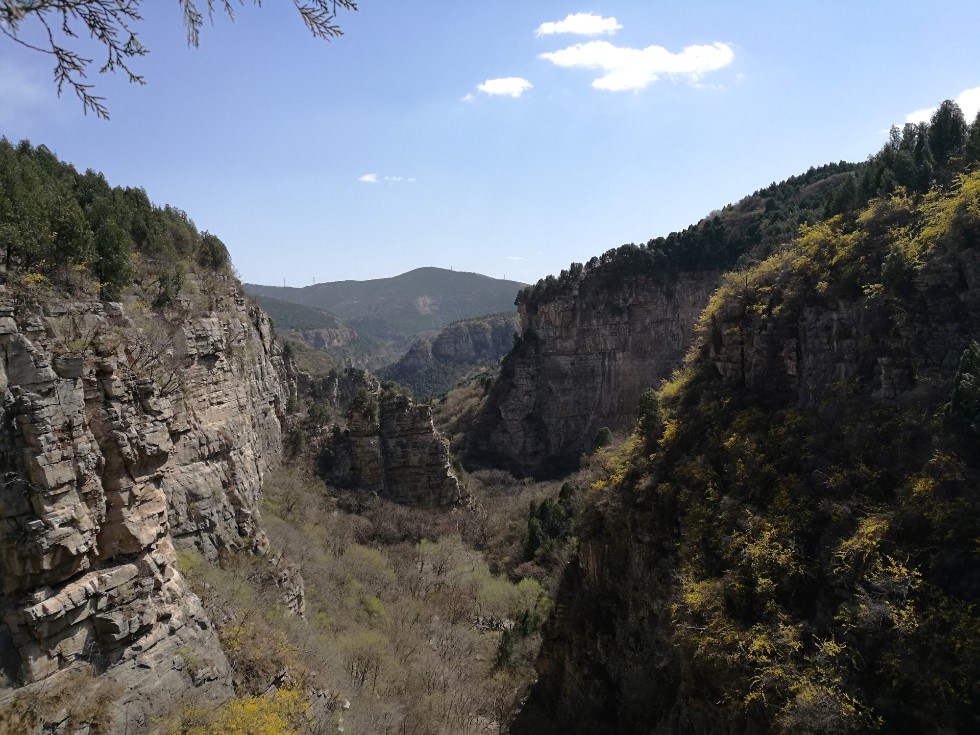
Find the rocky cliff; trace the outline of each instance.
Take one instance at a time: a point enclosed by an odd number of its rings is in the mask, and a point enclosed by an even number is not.
[[[59,680],[85,664],[124,686],[114,702],[114,731],[128,730],[190,688],[218,700],[231,695],[228,665],[197,598],[189,591],[177,567],[176,549],[193,547],[212,560],[221,549],[264,549],[268,544],[258,522],[258,497],[265,468],[281,456],[280,425],[286,378],[267,318],[243,299],[229,278],[220,287],[207,316],[191,316],[188,308],[168,319],[114,303],[0,301],[0,464],[5,482],[0,494],[0,568],[2,575],[0,641],[4,671],[11,682],[26,684]],[[194,667],[186,666],[180,651],[193,651]],[[15,693],[0,694],[9,705]]]
[[[448,441],[437,432],[433,426],[431,408],[427,405],[417,405],[406,396],[381,390],[380,395],[366,394],[351,404],[346,431],[331,442],[328,449],[333,458],[330,474],[334,482],[342,486],[353,487],[406,505],[443,506],[459,503],[465,492],[451,467]]]
[[[973,624],[980,595],[980,568],[971,552],[978,532],[978,373],[980,301],[980,180],[973,174],[956,189],[914,199],[898,194],[858,214],[808,228],[792,246],[745,272],[726,276],[701,321],[695,359],[662,392],[663,415],[646,415],[635,447],[624,450],[623,480],[595,495],[580,525],[577,555],[565,575],[539,661],[539,680],[512,733],[687,733],[972,732],[978,723],[973,695],[980,665]]]
[[[559,292],[536,302],[519,302],[521,338],[502,366],[501,375],[490,395],[469,453],[472,462],[502,465],[522,474],[553,474],[576,466],[581,454],[591,450],[597,430],[604,427],[614,430],[629,429],[634,421],[638,398],[645,389],[655,387],[677,367],[691,343],[697,318],[718,281],[716,272],[695,272],[676,275],[626,275],[611,282],[603,273],[584,271],[568,280]]]
[[[495,366],[513,347],[513,336],[520,330],[517,313],[504,313],[455,322],[444,328],[432,339],[426,338],[417,340],[405,355],[395,363],[379,371],[379,376],[396,382],[412,390],[416,396],[431,396],[443,394],[476,368]]]

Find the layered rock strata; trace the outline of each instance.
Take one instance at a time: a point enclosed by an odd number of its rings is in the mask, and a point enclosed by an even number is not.
[[[334,462],[331,479],[339,485],[353,487],[403,504],[417,506],[444,506],[459,503],[465,493],[451,466],[448,441],[433,427],[431,408],[427,405],[417,405],[405,396],[382,392],[376,404],[365,410],[350,411],[347,432],[333,442]]]
[[[268,543],[259,526],[257,503],[263,474],[281,455],[280,416],[284,398],[284,369],[273,345],[269,321],[228,286],[209,317],[165,319],[133,313],[114,303],[48,303],[42,308],[0,302],[0,468],[5,482],[0,491],[0,649],[7,678],[23,684],[37,683],[84,663],[125,682],[127,690],[115,705],[126,710],[127,727],[181,691],[201,684],[219,699],[231,695],[228,666],[199,603],[178,572],[176,548],[195,548],[212,560],[222,548],[264,549]],[[177,652],[188,647],[195,652],[194,674],[188,672]]]
[[[605,426],[612,430],[628,430],[634,422],[638,398],[645,389],[655,387],[679,365],[693,338],[695,323],[718,281],[717,272],[696,272],[672,277],[628,276],[612,284],[586,274],[547,302],[532,305],[520,304],[521,340],[504,361],[500,376],[491,393],[470,450],[470,460],[477,464],[502,465],[521,474],[554,475],[577,465],[581,453],[591,450],[597,430]]]

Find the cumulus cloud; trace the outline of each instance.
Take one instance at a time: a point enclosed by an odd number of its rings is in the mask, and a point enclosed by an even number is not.
[[[368,173],[358,178],[358,181],[365,183],[377,183],[378,179],[378,175],[375,173]]]
[[[525,79],[514,77],[506,77],[508,78],[489,79],[478,85],[477,90],[491,96],[509,96],[513,98],[519,98],[526,90],[531,89],[533,85]]]
[[[539,37],[557,34],[571,34],[591,36],[606,34],[610,35],[622,28],[615,17],[606,18],[590,13],[577,13],[568,15],[560,21],[542,23],[535,31],[535,35]]]
[[[962,110],[966,118],[967,122],[972,122],[980,111],[980,86],[962,91],[954,100]],[[936,107],[930,107],[917,110],[906,115],[905,122],[915,124],[929,121],[938,108]]]
[[[663,75],[686,77],[696,82],[703,75],[729,65],[734,59],[734,53],[730,46],[719,42],[709,45],[688,46],[678,53],[672,53],[663,47],[654,45],[641,49],[618,47],[606,41],[591,41],[574,45],[558,51],[539,54],[541,58],[548,60],[560,67],[594,69],[606,72],[591,83],[594,88],[615,91],[642,89]]]

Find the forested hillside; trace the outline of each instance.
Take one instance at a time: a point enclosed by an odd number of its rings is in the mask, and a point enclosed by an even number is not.
[[[838,163],[821,166],[754,192],[734,205],[729,204],[682,231],[654,238],[641,245],[631,243],[607,251],[583,264],[573,263],[558,276],[548,276],[520,293],[517,301],[532,312],[537,304],[567,292],[583,274],[610,284],[627,275],[653,274],[663,276],[682,271],[725,270],[737,267],[740,263],[758,261],[795,236],[801,225],[818,222],[831,215],[858,210],[874,197],[890,194],[899,187],[923,194],[935,182],[948,184],[963,167],[980,162],[980,117],[970,125],[957,105],[945,100],[929,122],[892,127],[888,141],[878,153],[861,164]]]
[[[636,430],[605,481],[596,484],[578,529],[578,555],[566,574],[538,666],[540,679],[513,732],[590,732],[967,733],[980,728],[980,639],[976,631],[980,581],[975,545],[980,534],[977,369],[980,314],[980,173],[975,171],[980,125],[966,126],[959,111],[946,102],[928,125],[908,127],[836,190],[857,192],[846,211],[809,225],[758,263],[727,275],[699,321],[698,338],[681,372],[642,401]],[[862,203],[864,182],[876,182],[877,196]]]
[[[26,286],[41,287],[48,283],[79,293],[96,294],[106,300],[115,300],[133,282],[152,293],[155,307],[170,304],[180,295],[187,271],[226,272],[230,267],[227,249],[217,236],[199,231],[185,212],[170,206],[156,207],[141,188],[111,187],[100,173],[88,170],[81,174],[42,145],[35,147],[25,140],[15,145],[0,137],[0,246],[9,280],[16,273]]]
[[[398,361],[377,372],[382,379],[392,380],[410,389],[415,396],[422,398],[438,396],[446,392],[475,370],[495,368],[500,359],[509,352],[520,327],[515,313],[503,313],[457,321],[444,328],[433,338],[419,338]]]

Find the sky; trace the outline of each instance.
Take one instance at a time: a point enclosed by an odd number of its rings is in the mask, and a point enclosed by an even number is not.
[[[827,162],[863,160],[883,145],[890,125],[925,118],[944,99],[958,99],[971,121],[980,106],[980,2],[875,1],[669,2],[658,0],[582,3],[545,0],[448,1],[360,0],[358,11],[339,14],[343,37],[327,42],[310,37],[292,4],[283,0],[241,7],[233,22],[219,14],[202,31],[198,48],[188,47],[177,0],[144,0],[137,33],[149,53],[132,64],[147,84],[129,84],[121,75],[90,73],[94,93],[105,96],[111,121],[85,115],[73,94],[55,95],[50,59],[0,36],[0,136],[45,145],[78,168],[101,170],[112,185],[141,186],[155,203],[176,206],[226,243],[242,281],[275,285],[389,277],[425,265],[531,282],[620,245],[665,235],[770,184]],[[23,38],[37,39],[25,21]]]

